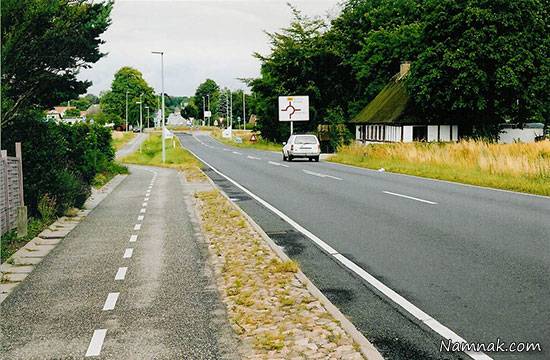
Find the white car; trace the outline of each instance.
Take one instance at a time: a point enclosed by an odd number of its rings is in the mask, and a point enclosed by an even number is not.
[[[318,162],[320,155],[320,143],[315,135],[291,135],[287,142],[282,143],[284,146],[282,150],[283,161],[291,161],[295,158],[307,158],[311,161],[314,160]]]

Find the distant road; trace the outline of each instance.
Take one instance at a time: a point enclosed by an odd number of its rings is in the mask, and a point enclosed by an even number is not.
[[[128,143],[122,148],[116,152],[116,158],[119,159],[128,155],[134,152],[138,149],[140,144],[142,143],[148,138],[149,134],[147,133],[138,133],[137,136]]]
[[[195,135],[179,134],[182,144],[210,165],[273,207],[311,236],[305,236],[294,226],[289,226],[271,211],[261,209],[260,203],[219,174],[208,172],[218,184],[232,192],[235,199],[293,258],[297,259],[306,273],[379,348],[390,359],[454,358],[447,353],[438,353],[440,336],[431,329],[439,327],[431,320],[423,322],[418,318],[429,316],[468,341],[489,342],[498,340],[540,342],[545,352],[525,354],[488,354],[495,359],[550,359],[550,198],[482,188],[345,166],[326,162],[314,163],[306,161],[283,162],[281,154],[226,146],[201,132]],[[371,282],[350,278],[344,267],[355,267],[355,272],[370,275],[404,298],[407,311],[397,304],[401,298],[386,293]],[[328,246],[321,253],[313,238]]]

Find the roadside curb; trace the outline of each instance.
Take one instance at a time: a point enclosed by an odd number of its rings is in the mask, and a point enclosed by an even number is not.
[[[334,304],[327,298],[322,293],[307,277],[299,268],[295,276],[305,285],[307,289],[313,296],[317,298],[331,316],[339,322],[343,330],[358,344],[361,354],[369,360],[383,360],[383,357],[370,341],[360,332],[357,329],[350,320],[346,318]],[[247,220],[274,252],[280,258],[284,261],[290,261],[291,259],[284,252],[247,213],[231,200],[227,194],[212,181],[209,177],[205,175],[208,180],[214,188],[218,190],[226,200],[230,203],[232,207],[239,211]]]
[[[100,189],[92,189],[92,193],[85,203],[82,209],[73,217],[64,216],[58,219],[6,260],[0,267],[0,305],[9,295],[34,269],[49,253],[53,249],[111,193],[127,176],[118,174]]]

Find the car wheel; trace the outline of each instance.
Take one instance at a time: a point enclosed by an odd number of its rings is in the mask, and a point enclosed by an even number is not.
[[[283,151],[282,155],[283,161],[287,161],[287,157],[285,155]]]
[[[313,157],[310,157],[309,156],[308,161],[312,162],[310,161],[313,161]]]
[[[316,156],[315,159],[316,162],[319,162],[319,156]]]
[[[290,153],[287,157],[287,161],[291,162],[293,159],[293,157]]]

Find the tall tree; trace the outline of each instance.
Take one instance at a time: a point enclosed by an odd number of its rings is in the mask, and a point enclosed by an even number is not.
[[[142,98],[143,102],[143,117],[145,120],[145,106],[149,106],[151,110],[157,108],[157,101],[154,93],[154,89],[144,80],[142,74],[139,70],[129,67],[123,67],[116,72],[111,86],[111,90],[102,96],[100,102],[102,111],[108,116],[112,117],[112,121],[116,123],[124,121],[126,113],[126,94],[128,91],[128,123],[134,125],[138,125],[139,119],[139,107],[140,95],[143,94]]]
[[[1,76],[2,114],[2,125],[12,121],[19,111],[27,107],[50,107],[68,99],[75,98],[90,86],[91,82],[77,80],[77,75],[82,68],[87,68],[105,55],[99,51],[99,45],[103,43],[99,36],[109,27],[112,1],[100,2],[92,2],[83,0],[2,0],[1,28],[2,48],[1,54],[2,72]]]
[[[548,119],[549,95],[549,63],[550,43],[548,34],[550,3],[546,0],[470,0],[457,2],[450,0],[431,0],[427,6],[422,41],[425,47],[412,67],[409,82],[410,92],[427,117],[434,119],[445,119],[449,122],[460,124],[463,132],[470,133],[475,129],[477,135],[496,135],[498,131],[497,124],[507,120],[520,123]]]
[[[195,92],[194,98],[194,102],[198,109],[200,114],[199,118],[203,119],[203,104],[205,110],[208,110],[208,102],[210,105],[210,110],[213,116],[213,118],[217,118],[218,109],[219,95],[220,89],[218,85],[213,79],[207,79],[198,86]]]

